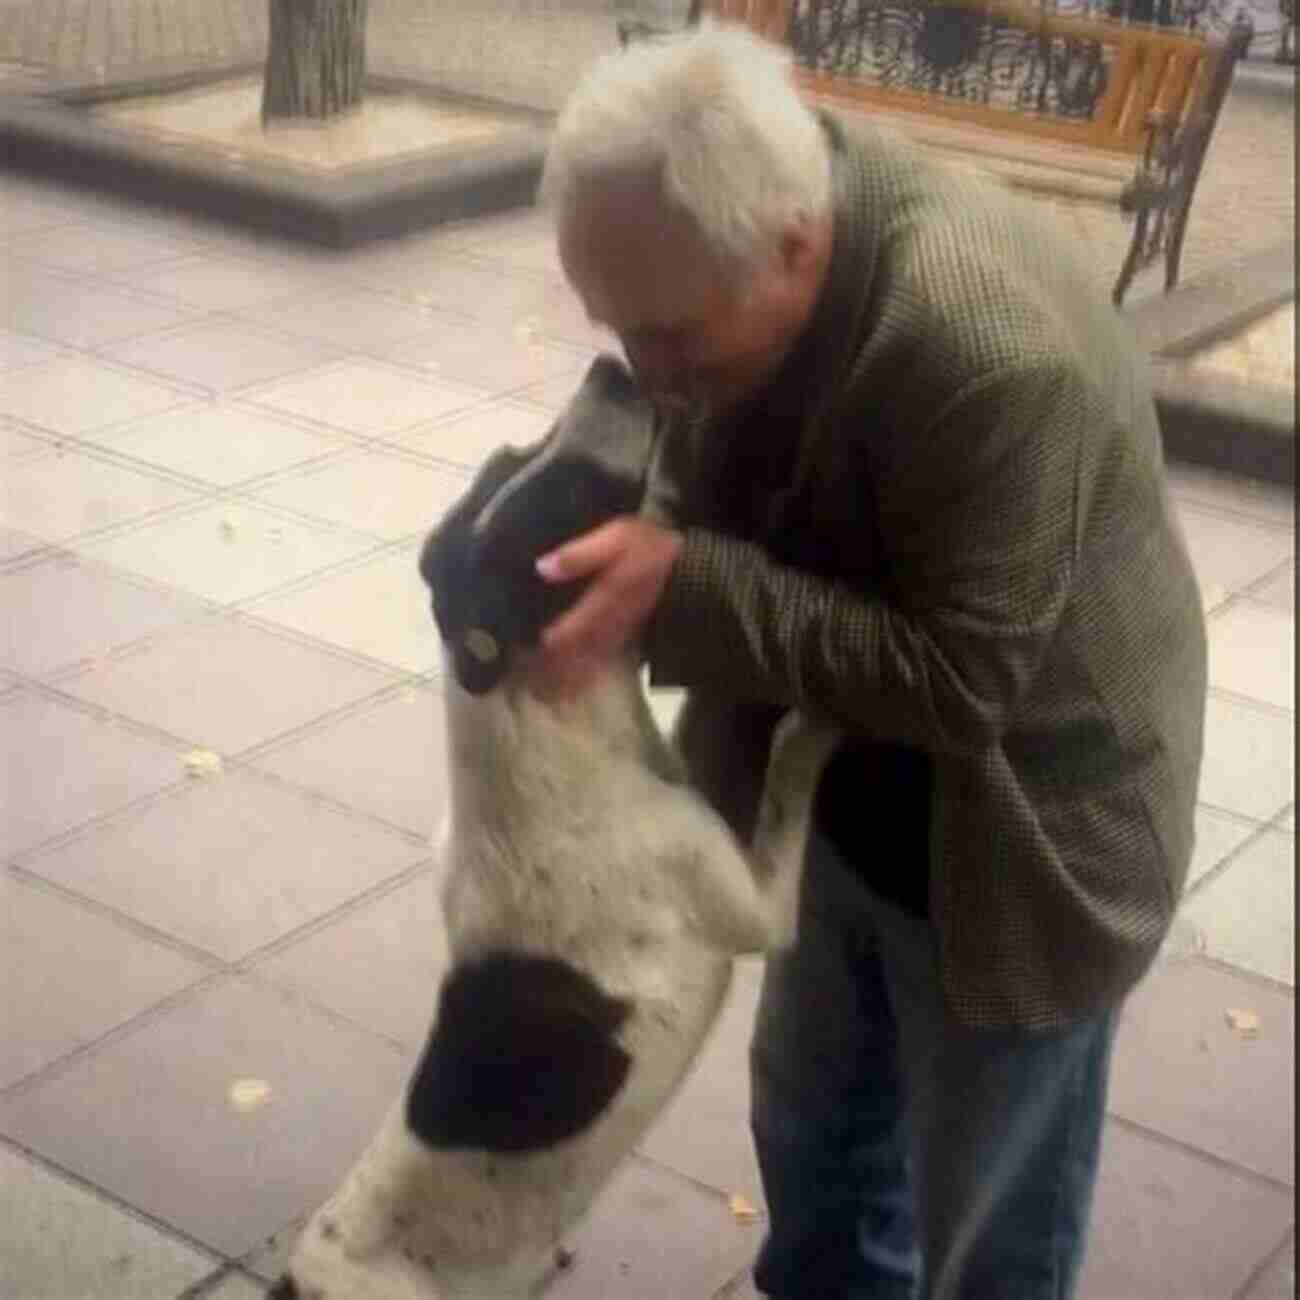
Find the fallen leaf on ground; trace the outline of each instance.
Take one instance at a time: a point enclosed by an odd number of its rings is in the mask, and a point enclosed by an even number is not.
[[[227,1096],[231,1108],[241,1113],[248,1113],[262,1107],[269,1101],[272,1090],[270,1084],[264,1080],[253,1078],[234,1079],[229,1088]]]
[[[1257,1037],[1261,1024],[1259,1016],[1254,1011],[1239,1009],[1228,1009],[1225,1014],[1225,1019],[1231,1028],[1244,1037]]]
[[[729,1197],[728,1207],[733,1217],[737,1222],[750,1223],[757,1221],[760,1217],[758,1209],[743,1196],[739,1194],[734,1194]]]
[[[219,755],[209,750],[195,749],[186,754],[183,761],[187,773],[193,777],[201,777],[219,774],[222,769],[222,761]]]

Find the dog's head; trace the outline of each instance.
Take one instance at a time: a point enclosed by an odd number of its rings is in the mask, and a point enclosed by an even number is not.
[[[527,451],[503,447],[488,460],[466,492],[425,542],[419,568],[431,591],[434,616],[458,683],[473,695],[490,691],[506,677],[515,650],[536,645],[542,629],[579,598],[585,583],[551,584],[536,575],[535,561],[552,548],[619,515],[635,512],[641,504],[653,442],[653,409],[638,392],[628,371],[614,358],[602,355],[593,363],[583,383],[543,444]]]

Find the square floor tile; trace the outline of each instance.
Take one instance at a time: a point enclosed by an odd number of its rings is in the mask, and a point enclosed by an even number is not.
[[[9,330],[0,330],[0,370],[7,370],[57,359],[60,354],[59,349],[47,342],[36,338],[15,333]]]
[[[0,1146],[0,1219],[5,1225],[5,1248],[0,1253],[0,1295],[20,1300],[168,1300],[213,1271],[217,1261],[7,1147]]]
[[[640,1146],[643,1153],[698,1183],[710,1186],[725,1196],[740,1192],[757,1207],[762,1205],[762,1188],[749,1127],[749,1048],[762,980],[762,962],[750,959],[739,961],[729,1000],[684,1086]]]
[[[415,367],[440,378],[470,384],[492,393],[503,392],[567,375],[577,375],[587,362],[588,354],[579,348],[543,339],[526,324],[489,323],[461,320],[435,333],[417,337],[384,350],[383,355],[390,360]]]
[[[45,274],[10,276],[1,319],[9,329],[79,348],[94,348],[123,339],[173,327],[193,314],[184,308],[117,288],[101,281],[77,280]]]
[[[59,689],[203,747],[230,756],[311,722],[385,686],[393,675],[310,646],[239,618],[198,621],[151,638],[148,643],[123,654],[98,661],[92,668],[61,684]]]
[[[447,780],[442,698],[437,687],[413,687],[402,690],[380,704],[364,707],[342,719],[330,721],[305,736],[273,749],[253,765],[309,789],[317,790],[342,803],[370,813],[418,835],[430,838],[442,821],[447,805]]]
[[[394,541],[419,533],[423,537],[469,486],[469,476],[462,472],[425,465],[399,456],[377,452],[362,452],[278,481],[252,493],[257,500]]]
[[[1293,1182],[1295,1141],[1294,1059],[1294,995],[1233,974],[1195,958],[1158,964],[1125,1004],[1116,1044],[1109,1099],[1109,1112],[1189,1146],[1288,1184]],[[1231,1028],[1225,1014],[1230,1010],[1250,1010],[1260,1017],[1259,1035],[1248,1039]]]
[[[1202,802],[1260,821],[1269,821],[1295,800],[1295,740],[1293,716],[1213,694],[1207,700],[1205,742],[1199,798]]]
[[[115,345],[103,352],[116,360],[221,394],[302,371],[339,357],[339,350],[261,330],[245,322],[216,320],[195,322],[170,332]]]
[[[51,541],[66,541],[193,501],[197,494],[175,482],[81,452],[58,452],[13,466],[6,473],[6,491],[0,495],[0,520],[5,526]]]
[[[1292,562],[1262,585],[1252,589],[1249,600],[1294,613],[1296,577],[1295,564]]]
[[[573,1263],[545,1292],[549,1300],[615,1300],[663,1300],[674,1297],[705,1300],[714,1296],[755,1254],[763,1236],[761,1223],[738,1224],[729,1211],[724,1197],[713,1196],[672,1173],[635,1158],[621,1169],[567,1245],[576,1253]]]
[[[431,611],[429,593],[418,572],[419,544],[400,548],[318,580],[309,585],[258,602],[252,611],[262,618],[416,675],[436,671],[441,663],[441,646]]]
[[[86,273],[108,273],[143,267],[157,268],[157,264],[194,254],[196,246],[192,241],[147,230],[99,223],[95,224],[67,224],[56,229],[32,233],[14,239],[9,246],[12,254],[61,270]]]
[[[302,417],[365,437],[391,437],[415,426],[483,402],[489,394],[468,387],[423,379],[409,372],[375,362],[351,361],[340,365],[327,367],[257,390],[248,397],[263,407]]]
[[[6,773],[0,784],[0,853],[7,857],[30,849],[89,820],[119,809],[182,778],[181,753],[78,709],[21,691],[0,699],[0,730]]]
[[[345,286],[277,303],[268,309],[242,312],[242,321],[253,321],[311,340],[349,351],[373,353],[426,333],[444,334],[458,319],[430,307],[405,300],[394,295],[357,286]]]
[[[1295,613],[1243,599],[1209,621],[1209,681],[1212,686],[1286,709],[1295,708]]]
[[[45,676],[87,660],[100,660],[114,648],[196,615],[202,608],[195,602],[146,588],[117,575],[92,568],[70,555],[60,554],[20,570],[0,576],[0,663],[30,677]]]
[[[1179,1149],[1113,1124],[1106,1129],[1090,1241],[1077,1300],[1223,1300],[1236,1294],[1258,1263],[1281,1238],[1294,1214],[1291,1195]]]
[[[1204,509],[1198,505],[1180,504],[1179,512],[1205,605],[1208,610],[1273,571],[1295,553],[1293,532]]]
[[[0,878],[0,991],[0,1091],[100,1036],[207,974],[204,968],[167,948],[147,940],[81,905],[3,874]]]
[[[421,1047],[433,1021],[439,985],[447,965],[447,943],[440,905],[440,881],[431,873],[426,873],[375,900],[370,901],[261,962],[256,969],[265,978],[297,990],[359,1024],[416,1048]],[[357,970],[364,969],[366,978],[358,980]]]
[[[240,980],[207,992],[96,1051],[35,1088],[0,1103],[0,1131],[217,1251],[238,1256],[260,1242],[270,1229],[326,1198],[369,1138],[403,1082],[410,1065],[380,1039],[339,1024],[268,988]],[[262,1080],[271,1088],[266,1104],[250,1112],[234,1109],[227,1099],[231,1084],[240,1079]]]
[[[1295,977],[1295,835],[1269,829],[1244,848],[1231,863],[1184,907],[1184,917],[1202,930],[1207,956],[1294,987]]]
[[[233,402],[216,401],[181,408],[114,430],[103,440],[130,457],[209,484],[227,487],[278,472],[353,445],[340,434],[318,428],[309,429]]]
[[[1198,806],[1195,812],[1195,830],[1196,840],[1185,889],[1190,890],[1204,877],[1259,829],[1259,824],[1211,809]]]
[[[234,962],[329,912],[428,855],[427,846],[331,808],[314,797],[236,770],[191,782],[189,786],[26,862],[35,874],[97,900],[221,959]]]
[[[127,534],[87,547],[87,553],[104,562],[222,604],[247,600],[363,552],[373,544],[369,539],[334,529],[309,525],[250,505],[235,503],[211,507],[137,528]]]
[[[524,447],[543,438],[554,424],[554,416],[550,412],[526,405],[509,402],[495,402],[430,426],[416,429],[404,434],[393,442],[411,450],[474,470],[495,450],[504,445]]]
[[[84,358],[59,360],[10,372],[0,378],[0,412],[60,434],[80,435],[161,411],[190,399],[190,395],[156,380]]]
[[[311,268],[274,260],[259,260],[216,254],[203,254],[168,263],[162,267],[116,273],[111,278],[120,284],[133,288],[145,288],[153,295],[171,300],[188,309],[212,311],[231,311],[310,292],[313,286]]]

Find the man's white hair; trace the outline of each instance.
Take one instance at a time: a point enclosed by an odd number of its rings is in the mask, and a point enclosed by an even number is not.
[[[691,217],[708,246],[724,261],[750,267],[789,222],[826,216],[831,206],[831,159],[822,129],[792,83],[790,53],[736,25],[707,22],[688,32],[643,42],[600,60],[575,90],[559,116],[542,179],[541,200],[557,210],[560,220],[591,183],[621,175],[655,177],[667,204]]]

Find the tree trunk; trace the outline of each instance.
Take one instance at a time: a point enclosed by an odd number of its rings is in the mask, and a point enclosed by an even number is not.
[[[270,34],[262,100],[262,120],[315,118],[322,121],[361,104],[365,71],[365,30],[368,0],[269,0]]]

